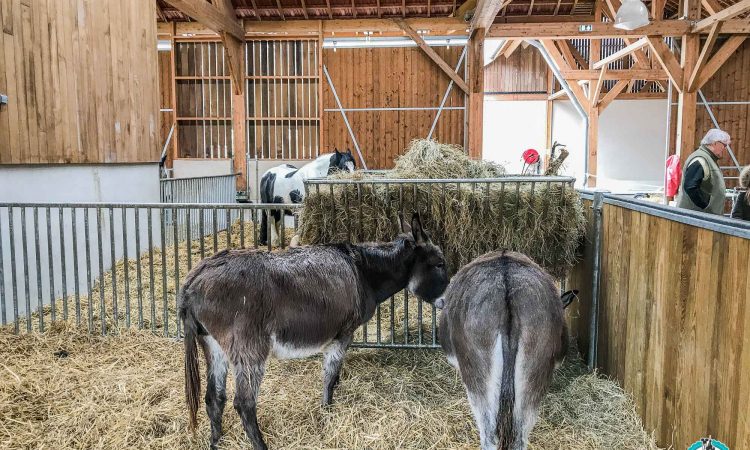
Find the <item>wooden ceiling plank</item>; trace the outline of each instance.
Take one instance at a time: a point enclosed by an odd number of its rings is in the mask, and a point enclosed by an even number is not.
[[[407,22],[402,19],[393,19],[396,24],[424,51],[426,55],[442,69],[456,84],[460,88],[467,94],[469,93],[469,88],[466,82],[437,54]]]
[[[715,22],[712,26],[708,36],[704,44],[688,83],[688,92],[696,92],[696,86],[700,73],[708,61],[714,46],[718,38],[721,28],[722,22]]]
[[[234,16],[231,17],[215,6],[203,0],[164,0],[169,4],[209,28],[218,33],[225,32],[240,40],[244,40],[245,33],[243,28]]]
[[[704,19],[696,23],[692,30],[695,33],[708,29],[716,22],[731,19],[750,10],[750,0],[742,0],[720,11],[715,13]]]
[[[646,38],[642,38],[638,40],[618,51],[594,63],[592,67],[593,69],[597,69],[601,68],[630,54],[636,51],[641,49],[649,44],[648,39]]]
[[[653,51],[653,55],[659,62],[664,69],[677,90],[681,93],[683,90],[683,72],[682,68],[674,55],[665,44],[660,36],[646,36]]]
[[[705,65],[701,72],[694,86],[695,90],[700,89],[720,68],[734,53],[745,40],[749,36],[736,35],[730,37],[715,54]]]

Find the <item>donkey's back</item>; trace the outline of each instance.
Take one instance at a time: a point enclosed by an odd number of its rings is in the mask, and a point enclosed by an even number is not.
[[[460,270],[451,282],[445,294],[445,308],[441,317],[440,340],[450,362],[459,369],[480,434],[482,449],[525,449],[536,418],[538,407],[549,386],[556,363],[562,360],[567,346],[567,332],[563,316],[563,308],[552,277],[527,257],[516,252],[497,252],[482,256]]]

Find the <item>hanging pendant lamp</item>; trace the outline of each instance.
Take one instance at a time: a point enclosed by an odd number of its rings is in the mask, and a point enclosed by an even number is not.
[[[623,0],[622,4],[616,14],[614,27],[619,29],[628,30],[633,30],[649,24],[649,11],[641,0]]]

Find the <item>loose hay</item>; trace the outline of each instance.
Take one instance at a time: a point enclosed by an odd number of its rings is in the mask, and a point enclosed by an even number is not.
[[[389,241],[398,233],[398,216],[400,212],[420,211],[434,241],[442,246],[451,274],[475,257],[492,250],[510,249],[527,254],[556,276],[562,276],[576,262],[576,250],[584,232],[585,219],[581,202],[575,190],[557,183],[542,183],[532,188],[531,184],[510,182],[503,184],[482,182],[483,178],[502,176],[504,168],[488,162],[471,160],[456,147],[425,140],[415,140],[407,153],[397,160],[395,169],[385,174],[389,178],[429,179],[442,178],[476,178],[478,183],[469,186],[418,184],[402,186],[367,183],[368,176],[357,173],[338,177],[366,181],[356,185],[339,185],[311,189],[305,199],[300,218],[300,234],[303,242],[309,244],[348,241]]]
[[[115,449],[126,448],[207,448],[210,424],[202,410],[197,435],[188,434],[183,385],[182,343],[141,331],[106,337],[94,336],[74,327],[57,325],[44,334],[13,335],[4,330],[0,335],[0,448],[16,449],[47,448]],[[478,447],[478,439],[462,384],[440,352],[424,350],[353,350],[348,353],[333,407],[320,408],[320,358],[279,362],[272,360],[264,377],[259,400],[259,421],[270,448],[309,449],[383,449],[404,448],[465,449]],[[613,382],[586,372],[579,358],[570,358],[556,374],[550,394],[545,399],[539,421],[532,434],[530,449],[656,449],[653,440],[643,429],[630,399]],[[250,448],[231,404],[233,388],[230,374],[228,404],[224,417],[225,434],[220,447],[226,449]]]

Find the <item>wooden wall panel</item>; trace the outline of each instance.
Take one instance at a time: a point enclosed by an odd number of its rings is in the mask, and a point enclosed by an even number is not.
[[[156,161],[159,156],[159,106],[154,2],[150,0],[41,0],[30,2],[6,0],[0,4],[0,20],[3,30],[0,36],[0,91],[9,95],[9,105],[0,107],[0,164],[139,162]]]
[[[548,70],[546,63],[538,50],[532,46],[525,48],[520,47],[508,58],[499,55],[491,64],[485,66],[484,83],[484,90],[486,94],[512,93],[546,93]]]
[[[373,108],[438,107],[450,80],[419,48],[379,48],[324,50],[323,59],[344,108]],[[413,138],[426,138],[437,110],[421,111],[355,111],[346,113],[369,168],[391,168],[395,158],[402,153]],[[340,149],[350,147],[354,153],[354,146],[339,111],[323,112],[324,141],[321,146],[321,152],[332,151],[335,146]],[[443,110],[433,137],[441,142],[464,145],[463,110]],[[454,68],[463,49],[458,47],[435,47],[436,52]],[[464,107],[464,94],[454,85],[445,106]],[[325,78],[323,84],[323,108],[336,108],[336,102]]]
[[[685,449],[700,437],[711,435],[733,448],[750,448],[750,423],[744,412],[750,399],[750,309],[750,240],[731,236],[611,205],[605,204],[603,211],[603,240],[601,270],[598,367],[623,385],[633,398],[647,430],[654,430],[660,446]],[[572,273],[569,279],[570,287],[588,272],[586,258]],[[572,328],[585,334],[585,328],[572,319]]]

